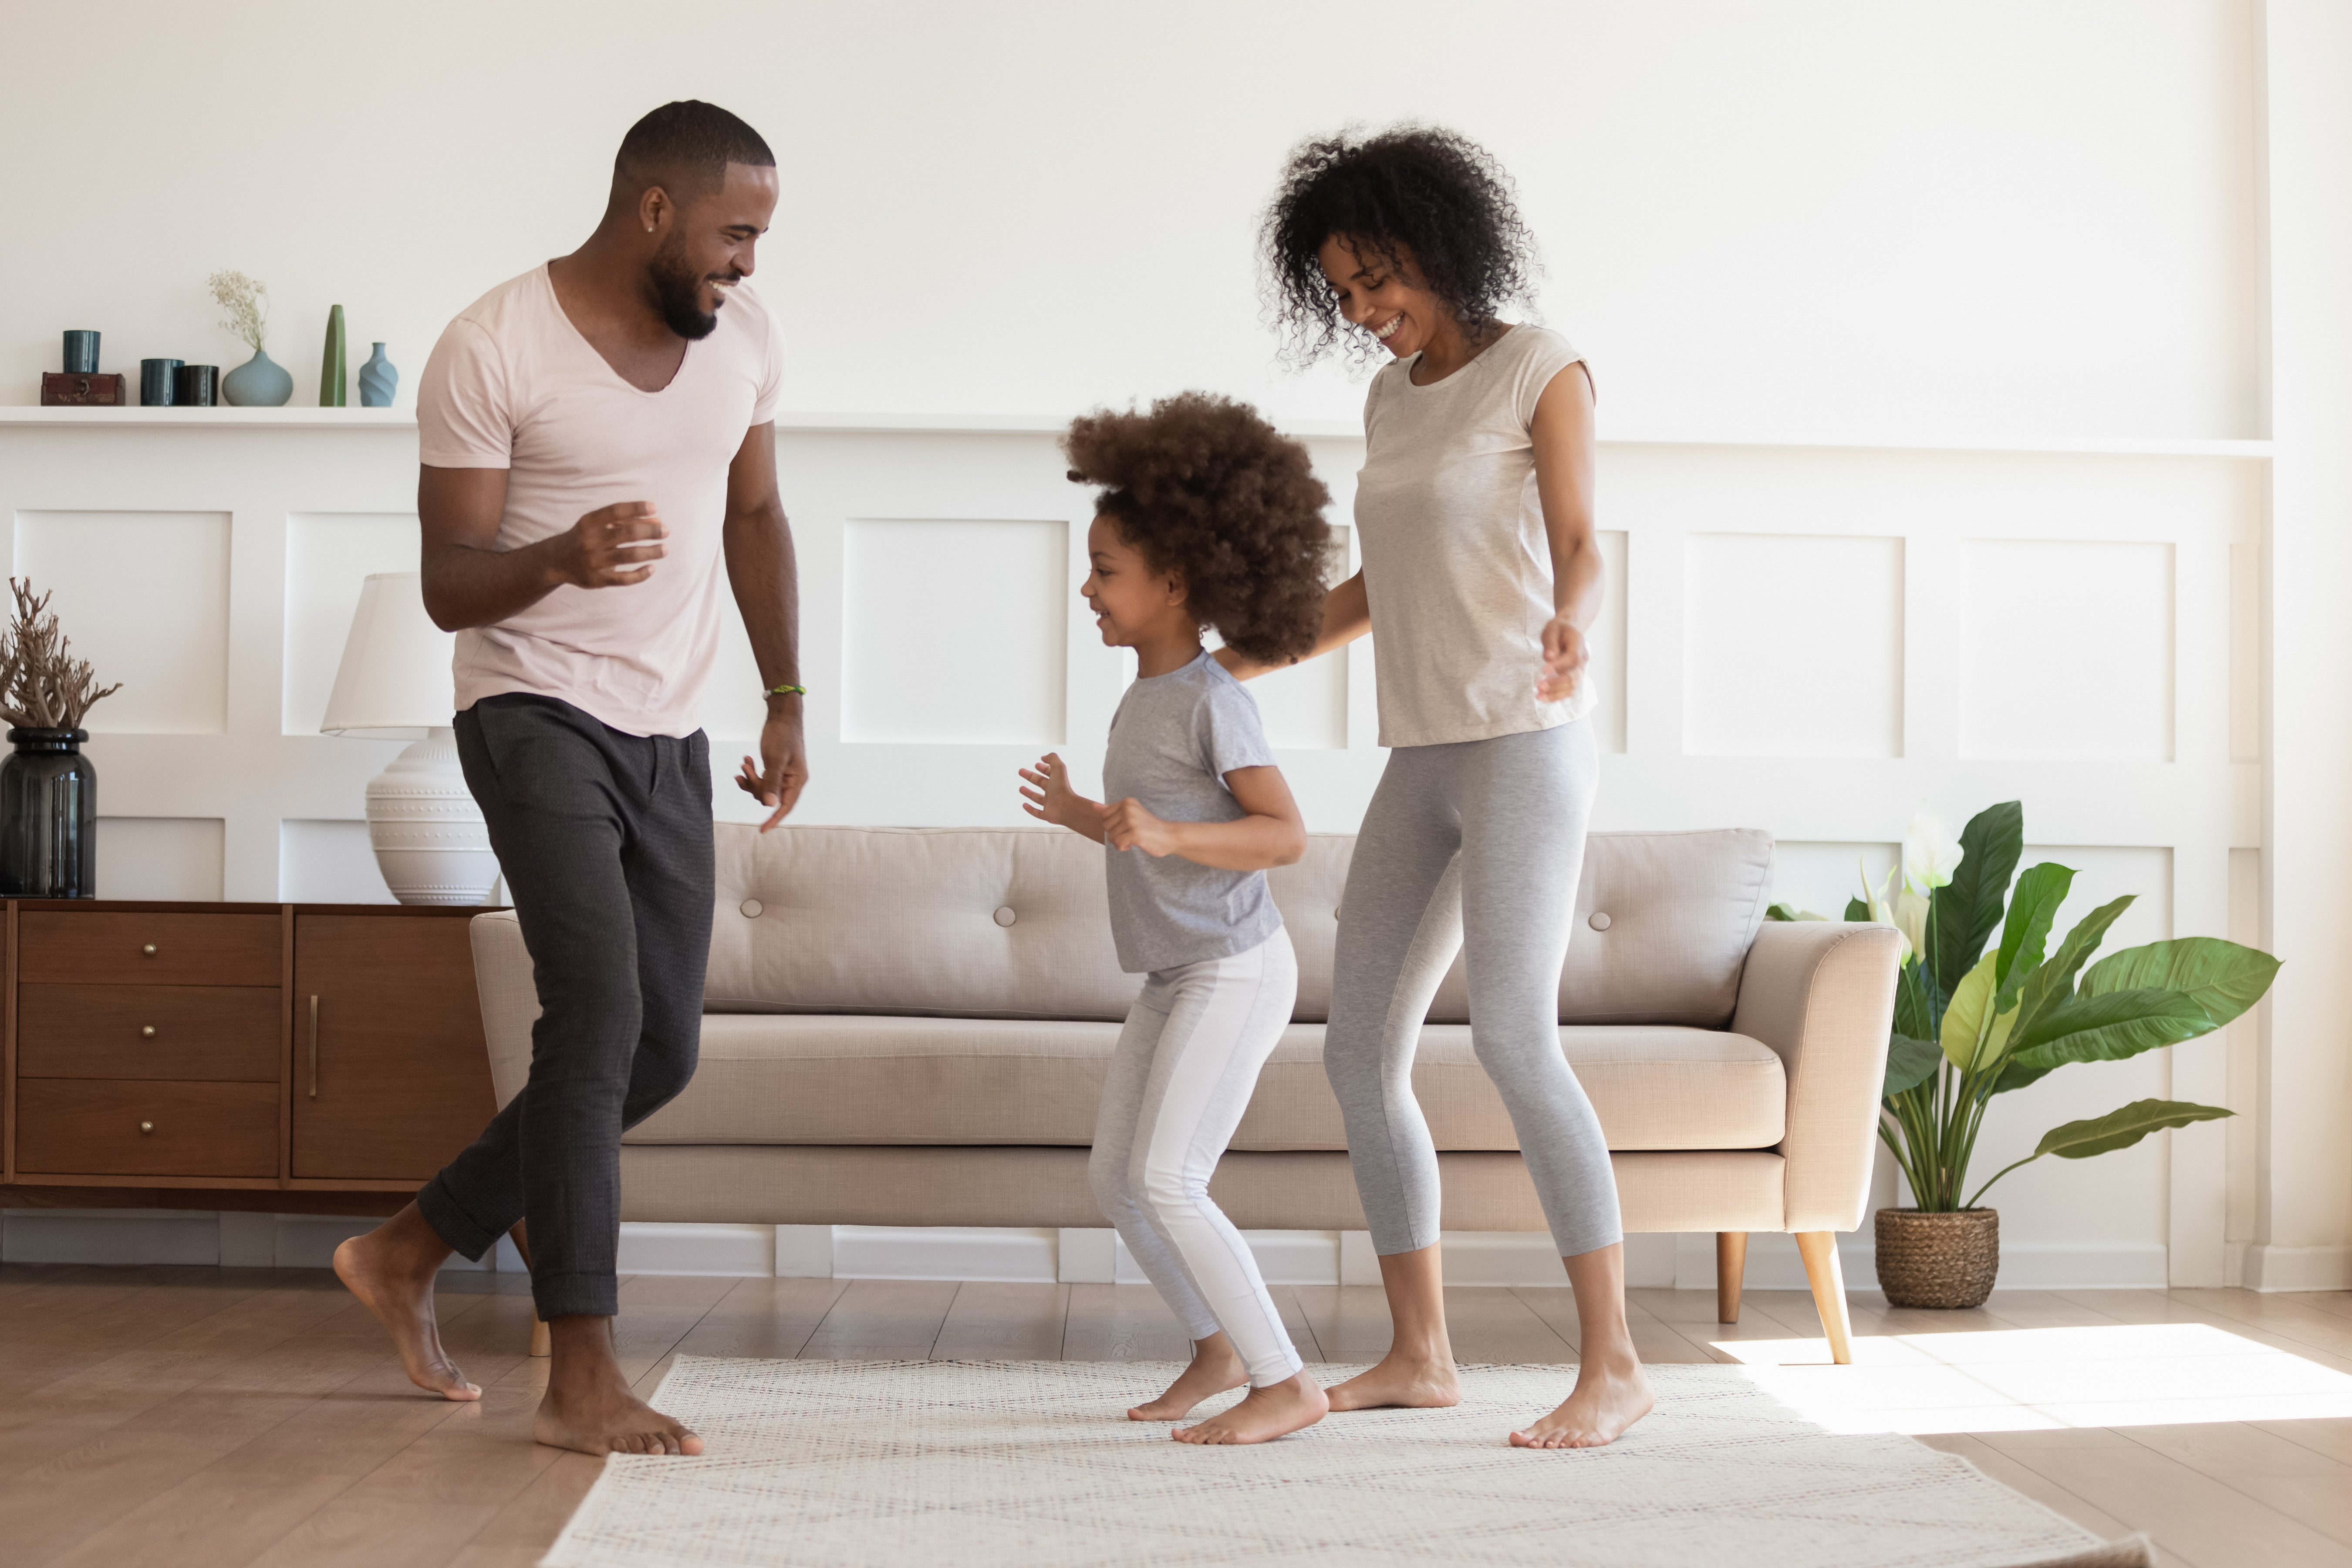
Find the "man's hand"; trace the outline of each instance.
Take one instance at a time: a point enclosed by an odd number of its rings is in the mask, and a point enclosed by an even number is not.
[[[1547,624],[1542,632],[1543,667],[1536,684],[1539,701],[1557,702],[1576,694],[1590,659],[1589,647],[1582,632],[1564,616],[1558,616]]]
[[[761,763],[746,755],[736,781],[738,787],[773,811],[759,829],[764,834],[791,813],[808,781],[809,771],[804,750],[802,716],[796,712],[771,712],[761,731]]]
[[[643,582],[654,573],[653,563],[666,555],[667,529],[651,501],[618,502],[582,516],[572,529],[548,542],[551,567],[562,583],[591,589],[629,585]]]
[[[1050,824],[1067,827],[1100,841],[1102,837],[1102,805],[1076,793],[1068,783],[1068,768],[1057,753],[1046,753],[1033,769],[1022,769],[1024,809],[1030,816]]]
[[[1103,808],[1102,822],[1105,842],[1116,849],[1138,848],[1158,858],[1177,852],[1177,827],[1153,816],[1137,798],[1129,797]]]

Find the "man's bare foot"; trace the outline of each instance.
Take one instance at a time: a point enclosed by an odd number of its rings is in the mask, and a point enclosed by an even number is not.
[[[1222,1332],[1195,1343],[1195,1354],[1186,1368],[1158,1398],[1128,1410],[1129,1419],[1136,1421],[1162,1421],[1181,1419],[1205,1399],[1247,1384],[1247,1370]]]
[[[1389,1407],[1437,1408],[1459,1405],[1463,1394],[1458,1374],[1453,1362],[1401,1358],[1392,1353],[1361,1374],[1333,1386],[1328,1392],[1328,1408],[1334,1412]]]
[[[1612,1358],[1606,1362],[1592,1358],[1581,1365],[1573,1393],[1555,1411],[1508,1438],[1513,1447],[1545,1448],[1600,1447],[1613,1441],[1654,1407],[1654,1394],[1638,1360]]]
[[[435,1275],[451,1253],[412,1204],[373,1232],[345,1240],[333,1254],[332,1266],[338,1277],[388,1330],[409,1379],[417,1386],[453,1401],[478,1401],[482,1394],[448,1356],[439,1341],[433,1302]]]
[[[1193,1426],[1174,1430],[1175,1440],[1198,1445],[1237,1445],[1266,1442],[1318,1422],[1331,1407],[1324,1391],[1302,1372],[1279,1384],[1254,1388],[1242,1403]]]
[[[552,1352],[548,1387],[532,1423],[532,1436],[537,1443],[590,1454],[698,1455],[705,1451],[702,1439],[681,1423],[656,1411],[633,1394],[614,1354],[611,1318],[567,1314],[551,1321]]]

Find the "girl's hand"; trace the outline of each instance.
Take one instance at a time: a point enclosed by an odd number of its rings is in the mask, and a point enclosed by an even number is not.
[[[1105,843],[1117,849],[1139,848],[1157,858],[1176,852],[1176,830],[1173,825],[1156,817],[1137,799],[1129,797],[1104,807],[1101,819]]]
[[[1591,658],[1584,634],[1564,616],[1558,616],[1547,624],[1542,632],[1543,667],[1536,684],[1539,701],[1550,702],[1565,700],[1577,692]]]
[[[1068,785],[1068,769],[1056,753],[1049,753],[1040,759],[1035,770],[1020,769],[1020,775],[1025,782],[1019,791],[1024,798],[1024,809],[1032,816],[1056,826],[1064,826],[1100,840],[1102,807],[1077,795]]]

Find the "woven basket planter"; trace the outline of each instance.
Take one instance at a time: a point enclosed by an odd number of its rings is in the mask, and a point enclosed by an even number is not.
[[[1998,1212],[1989,1207],[1941,1213],[1884,1207],[1875,1213],[1875,1261],[1879,1282],[1891,1307],[1963,1310],[1982,1305],[1993,1288],[1999,1266]]]

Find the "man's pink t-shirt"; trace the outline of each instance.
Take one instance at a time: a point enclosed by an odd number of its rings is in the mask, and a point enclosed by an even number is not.
[[[732,289],[710,336],[690,342],[676,376],[661,392],[643,392],[618,375],[565,316],[544,265],[494,289],[458,316],[443,333],[423,374],[416,398],[423,464],[436,468],[507,468],[509,482],[495,548],[509,551],[568,531],[585,514],[619,501],[652,501],[667,529],[667,553],[644,583],[591,590],[565,584],[505,621],[457,632],[454,666],[457,710],[502,692],[530,692],[563,700],[627,734],[687,736],[698,729],[699,697],[715,660],[721,622],[722,538],[729,470],[750,429],[772,422],[781,386],[783,344],[775,319],[746,285]]]

